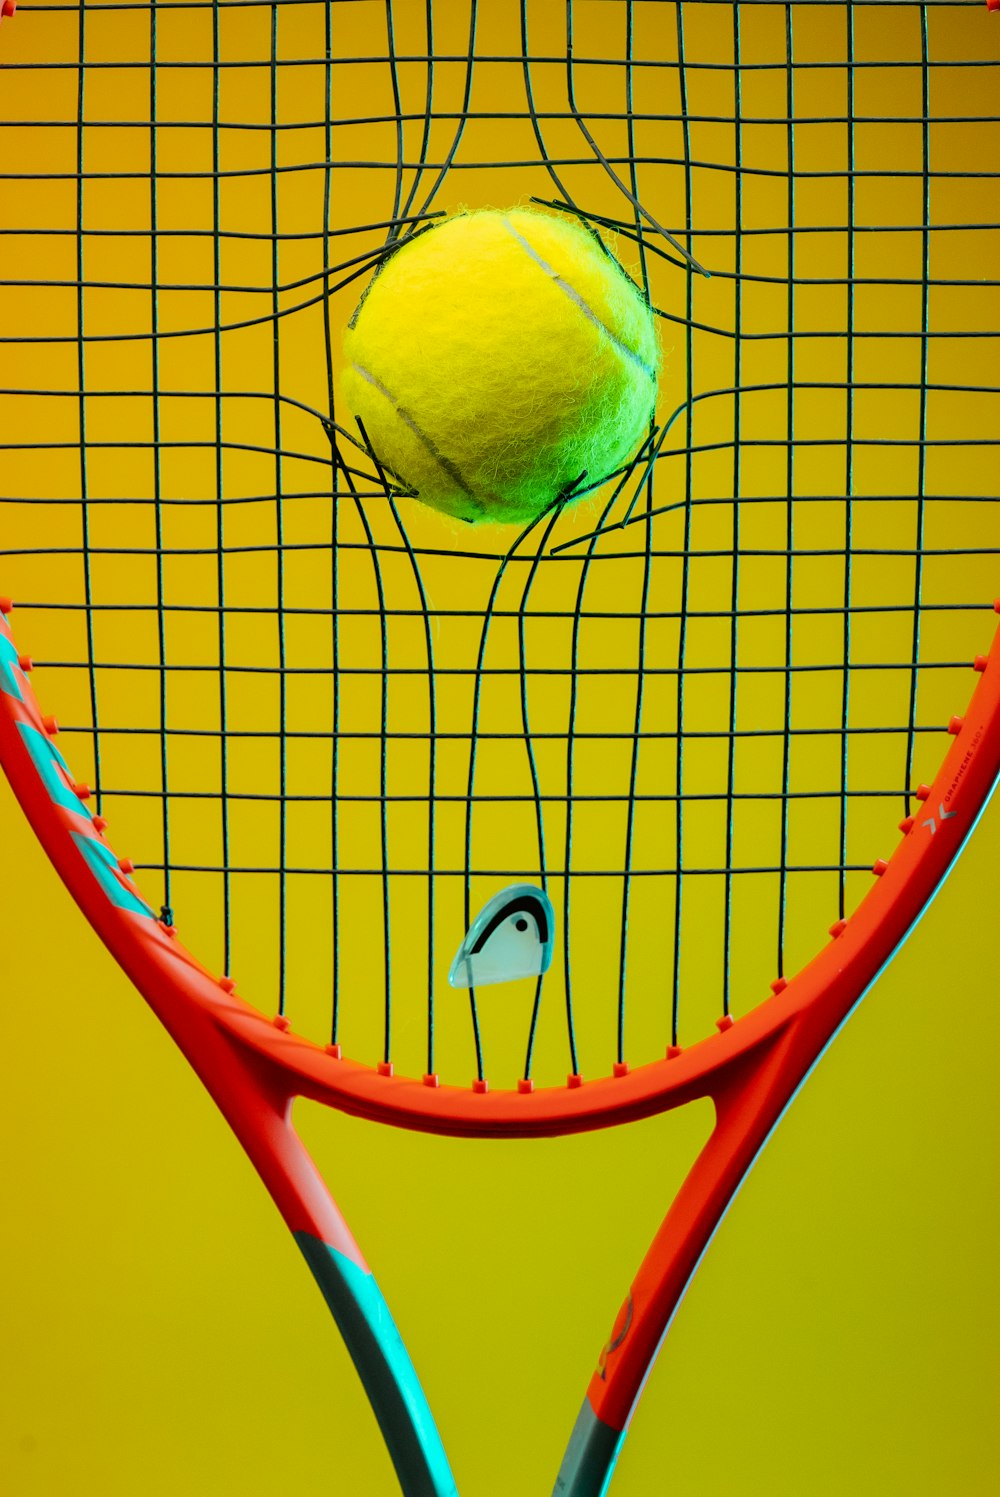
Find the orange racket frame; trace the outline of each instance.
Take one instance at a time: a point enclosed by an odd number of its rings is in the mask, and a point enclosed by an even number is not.
[[[76,782],[53,741],[58,724],[43,715],[27,677],[32,662],[16,651],[8,619],[11,601],[0,598],[0,762],[36,835],[86,917],[183,1051],[229,1122],[307,1258],[358,1368],[408,1497],[445,1497],[456,1489],[423,1393],[379,1291],[352,1234],[291,1124],[291,1103],[299,1095],[372,1120],[441,1134],[534,1137],[587,1130],[634,1120],[709,1096],[716,1106],[716,1124],[640,1266],[595,1369],[554,1490],[572,1497],[595,1497],[606,1490],[623,1435],[674,1312],[718,1224],[765,1141],[822,1052],[923,913],[970,834],[1000,775],[1000,631],[989,655],[973,662],[981,676],[966,714],[948,724],[953,740],[933,784],[916,789],[920,810],[901,824],[902,839],[888,860],[875,862],[873,886],[853,915],[831,927],[829,943],[794,978],[774,982],[772,996],[744,1017],[720,1019],[717,1033],[685,1050],[673,1046],[661,1061],[593,1080],[570,1075],[565,1086],[507,1091],[439,1085],[437,1078],[396,1076],[389,1065],[362,1065],[291,1031],[284,1016],[269,1019],[238,996],[232,978],[209,973],[143,899],[131,878],[131,865],[111,852],[102,818],[89,815],[87,787]]]

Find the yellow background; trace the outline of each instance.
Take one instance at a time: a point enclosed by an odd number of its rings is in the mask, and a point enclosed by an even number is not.
[[[294,1247],[210,1101],[74,910],[1,785],[0,832],[5,868],[0,934],[3,986],[2,1135],[6,1143],[0,1403],[0,1490],[18,1497],[191,1493],[193,1497],[259,1497],[280,1489],[391,1497],[392,1473],[351,1367]],[[993,1491],[997,1461],[996,1149],[996,865],[1000,812],[992,810],[934,908],[819,1068],[751,1176],[687,1296],[641,1404],[612,1489],[615,1497],[981,1493]],[[302,1125],[395,1313],[439,1422],[461,1491],[471,1497],[548,1492],[591,1368],[626,1285],[703,1127],[704,1118],[668,1117],[625,1132],[551,1143],[482,1145],[423,1139],[311,1113]],[[32,44],[4,22],[3,48]],[[128,306],[108,298],[108,318],[128,318]],[[547,12],[555,35],[563,7]],[[109,358],[107,381],[124,378]]]
[[[200,1085],[71,905],[3,786],[0,807],[6,887],[2,914],[5,1156],[0,1426],[6,1490],[12,1497],[265,1494],[282,1489],[393,1497],[393,1475],[351,1365],[279,1217]],[[625,1496],[746,1497],[992,1493],[997,1460],[997,1252],[996,875],[1000,807],[992,807],[934,907],[822,1062],[756,1165],[688,1292],[636,1415],[612,1490]],[[634,1130],[542,1145],[475,1145],[400,1135],[330,1115],[323,1166],[394,1311],[438,1418],[461,1490],[473,1497],[548,1490],[595,1354],[670,1189],[650,1166],[651,1149],[671,1157],[674,1117]]]

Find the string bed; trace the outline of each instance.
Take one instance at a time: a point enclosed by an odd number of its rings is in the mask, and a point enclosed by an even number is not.
[[[936,767],[993,633],[998,544],[1000,201],[983,134],[1000,141],[997,76],[977,4],[823,7],[763,3],[601,4],[196,3],[38,6],[4,62],[2,297],[6,413],[0,563],[42,701],[59,715],[64,751],[145,894],[203,962],[236,977],[246,998],[352,1057],[454,1082],[554,1083],[660,1057],[769,997],[854,909]],[[523,531],[448,523],[388,486],[337,396],[340,333],[384,250],[442,212],[528,201],[607,231],[657,312],[666,361],[656,422],[631,469]],[[471,918],[498,887],[522,880],[544,885],[557,912],[557,960],[543,981],[456,993],[446,972]],[[46,169],[19,172],[18,145],[30,128]]]

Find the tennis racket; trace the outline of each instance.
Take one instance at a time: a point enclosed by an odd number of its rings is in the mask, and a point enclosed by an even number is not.
[[[553,1488],[564,1497],[606,1492],[629,1422],[679,1301],[746,1172],[819,1057],[927,907],[979,818],[1000,772],[997,477],[1000,199],[995,151],[1000,32],[984,6],[601,5],[202,4],[4,8],[4,489],[0,520],[0,761],[37,838],[98,935],[180,1046],[246,1150],[301,1250],[355,1363],[406,1497],[446,1497],[457,1488],[428,1403],[370,1267],[291,1123],[296,1098],[380,1124],[473,1139],[546,1137],[628,1124],[708,1098],[716,1122],[610,1323]],[[458,205],[531,201],[607,235],[659,316],[666,359],[657,419],[628,469],[520,531],[448,526],[392,481],[337,398],[339,334],[387,248]]]

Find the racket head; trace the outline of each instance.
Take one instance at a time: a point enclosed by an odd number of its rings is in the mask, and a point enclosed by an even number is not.
[[[233,977],[209,973],[184,946],[175,929],[143,898],[132,879],[133,866],[110,850],[103,818],[89,813],[90,787],[74,778],[55,741],[58,723],[42,714],[9,627],[10,601],[0,599],[0,665],[2,669],[0,755],[9,779],[46,852],[100,936],[197,1067],[204,1017],[268,1070],[270,1083],[287,1099],[299,1094],[360,1116],[427,1131],[482,1136],[500,1133],[531,1136],[577,1131],[636,1119],[705,1095],[717,1098],[744,1076],[743,1064],[790,1032],[799,1036],[788,1075],[799,1080],[922,914],[977,822],[1000,775],[1000,643],[969,665],[981,678],[965,715],[948,721],[952,744],[933,783],[916,789],[917,812],[901,823],[896,851],[873,864],[871,890],[851,918],[834,921],[826,947],[792,979],[776,979],[769,999],[739,1020],[722,1015],[715,1034],[686,1051],[675,1045],[663,1058],[636,1069],[616,1064],[610,1076],[587,1081],[572,1073],[563,1087],[493,1091],[480,1081],[468,1087],[442,1085],[438,1076],[396,1076],[391,1063],[364,1064],[344,1057],[338,1044],[322,1047],[293,1031],[285,1015],[265,1016],[239,997]]]
[[[85,306],[86,505],[60,493],[52,514],[68,544],[40,547],[36,509],[22,509],[11,544],[30,592],[49,568],[32,631],[65,666],[50,692],[86,762],[66,751],[142,869],[139,883],[214,976],[233,976],[259,1010],[366,1068],[340,1067],[358,1107],[470,1127],[514,1091],[532,1117],[629,1116],[721,1065],[715,1022],[746,1014],[809,962],[867,891],[872,868],[942,762],[948,718],[965,710],[964,661],[990,647],[989,457],[971,412],[990,404],[986,342],[937,335],[954,288],[950,231],[934,238],[936,279],[924,311],[898,256],[919,249],[903,209],[888,211],[876,253],[866,230],[884,160],[898,165],[896,126],[863,116],[823,154],[811,123],[833,104],[809,49],[829,38],[811,17],[784,33],[759,6],[723,37],[709,14],[679,18],[677,34],[629,32],[637,65],[656,41],[667,53],[660,73],[638,66],[629,84],[638,200],[677,190],[717,254],[711,279],[645,217],[593,213],[653,300],[669,351],[656,433],[624,482],[525,533],[461,533],[385,492],[336,395],[337,331],[386,248],[386,213],[340,222],[350,198],[323,214],[313,144],[350,175],[361,205],[393,175],[351,166],[351,113],[374,76],[342,47],[318,64],[330,20],[322,8],[289,7],[278,39],[254,36],[266,68],[221,103],[209,139],[221,170],[214,210],[221,260],[191,234],[191,205],[160,205],[161,258],[156,309],[134,298],[152,208],[113,241],[94,223],[105,279]],[[455,998],[447,970],[479,907],[520,877],[551,890],[558,948],[546,982]],[[764,62],[731,74],[760,113],[794,106],[797,237],[771,219],[789,208],[755,131],[693,168],[690,132],[709,127],[694,99],[715,65],[759,45]],[[339,128],[309,124],[277,135],[267,215],[283,228],[273,266],[244,244],[246,205],[235,186],[263,191],[267,173],[241,175],[235,142],[266,135],[288,68],[306,105],[341,87]],[[885,64],[862,14],[838,37],[856,69],[854,105],[891,84],[904,118],[940,18],[909,16],[900,44],[914,68]],[[612,124],[574,176],[553,145],[531,183],[555,202],[557,180],[622,207],[627,188],[607,156]],[[880,276],[906,299],[903,339],[921,379],[885,377]],[[942,114],[989,69],[951,70],[934,56],[924,72]],[[870,260],[824,335],[810,324],[863,247]],[[158,41],[177,52],[178,78],[196,77],[195,40],[168,11]],[[545,142],[549,93],[566,79],[540,66],[526,105]],[[851,182],[850,214],[833,231],[822,190],[833,175]],[[572,135],[582,139],[590,71],[573,80]],[[587,8],[563,23],[565,47],[594,42]],[[456,48],[473,13],[452,17],[434,44]],[[414,193],[389,237],[427,222]],[[651,78],[670,84],[668,119],[652,112]],[[93,173],[103,183],[107,134],[94,126]],[[26,395],[31,435],[55,405]],[[763,234],[740,243],[733,227],[763,214]],[[664,185],[658,177],[659,129],[672,152]],[[774,302],[776,270],[789,276],[789,305]],[[976,203],[962,195],[955,216],[976,223]],[[275,328],[294,352],[270,362]],[[829,379],[831,354],[850,359],[843,378]],[[849,174],[848,147],[875,163]],[[953,452],[963,457],[962,484],[949,483]],[[948,190],[968,186],[947,158]],[[592,1081],[620,1081],[602,1101]]]

